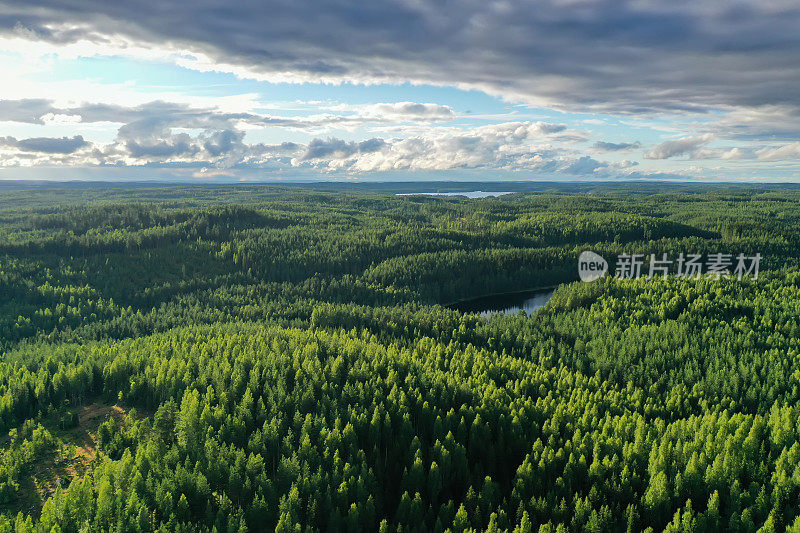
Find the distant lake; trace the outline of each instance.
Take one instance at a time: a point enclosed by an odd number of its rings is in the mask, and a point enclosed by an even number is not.
[[[466,192],[425,192],[403,193],[397,193],[396,196],[412,196],[416,195],[437,196],[464,196],[468,198],[477,198],[496,197],[514,193],[511,191],[470,191]]]
[[[532,291],[520,293],[494,295],[455,303],[449,306],[464,313],[476,314],[480,316],[486,317],[494,313],[515,314],[520,310],[524,310],[527,314],[531,314],[546,304],[552,296],[554,291],[551,289],[546,290]]]

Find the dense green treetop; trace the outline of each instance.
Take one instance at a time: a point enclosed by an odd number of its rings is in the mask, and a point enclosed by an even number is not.
[[[384,190],[247,187],[192,187],[0,192],[0,517],[0,531],[736,531],[800,530],[800,193],[777,188],[592,187],[587,193],[559,188],[484,199],[387,195]],[[611,261],[621,253],[761,253],[759,279],[665,278],[577,282],[577,256],[589,248]],[[559,285],[541,312],[483,318],[449,306],[462,299]]]

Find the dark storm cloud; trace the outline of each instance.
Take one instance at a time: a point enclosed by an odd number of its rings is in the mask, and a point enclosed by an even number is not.
[[[234,3],[204,0],[188,4],[174,0],[155,3],[139,0],[108,2],[97,0],[45,0],[32,9],[27,1],[7,0],[0,16],[0,27],[8,32],[61,44],[86,38],[105,45],[111,35],[124,35],[138,43],[168,43],[203,53],[217,61],[264,73],[302,73],[313,79],[322,77],[358,80],[408,80],[439,83],[461,83],[532,101],[544,100],[577,108],[602,108],[618,112],[639,112],[655,110],[704,110],[717,105],[796,105],[800,100],[800,38],[800,3],[777,0],[720,2],[715,0],[635,1],[605,0],[581,1],[545,0],[538,2],[468,0],[461,2],[320,0],[311,4],[304,2],[246,0]]]
[[[46,154],[70,154],[90,144],[82,136],[56,138],[42,137],[22,139],[17,139],[13,137],[4,137],[0,138],[0,146],[14,148],[22,152],[30,152]]]
[[[641,147],[641,142],[628,143],[626,142],[620,143],[606,142],[602,141],[598,141],[593,144],[593,148],[604,151],[620,151],[634,149]]]

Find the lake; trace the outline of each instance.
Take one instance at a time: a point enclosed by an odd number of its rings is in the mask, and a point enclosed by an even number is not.
[[[487,317],[493,313],[514,314],[523,309],[527,314],[531,314],[546,304],[553,294],[553,289],[517,293],[494,295],[458,302],[449,306],[462,312]]]
[[[477,198],[496,197],[513,193],[510,191],[470,191],[466,192],[425,192],[403,193],[397,193],[396,196],[412,196],[416,195],[437,196],[464,196],[468,198]]]

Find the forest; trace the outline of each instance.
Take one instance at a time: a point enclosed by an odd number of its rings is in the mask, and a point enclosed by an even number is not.
[[[226,185],[0,188],[0,531],[405,532],[800,531],[800,189],[770,185],[544,184],[497,197],[394,195],[414,191],[412,186]],[[613,262],[622,254],[761,254],[758,276],[659,276],[622,279],[609,275],[590,283],[578,281],[578,255],[588,249]],[[479,297],[532,290],[556,286],[553,297],[537,312],[483,316],[459,311],[455,303]]]

